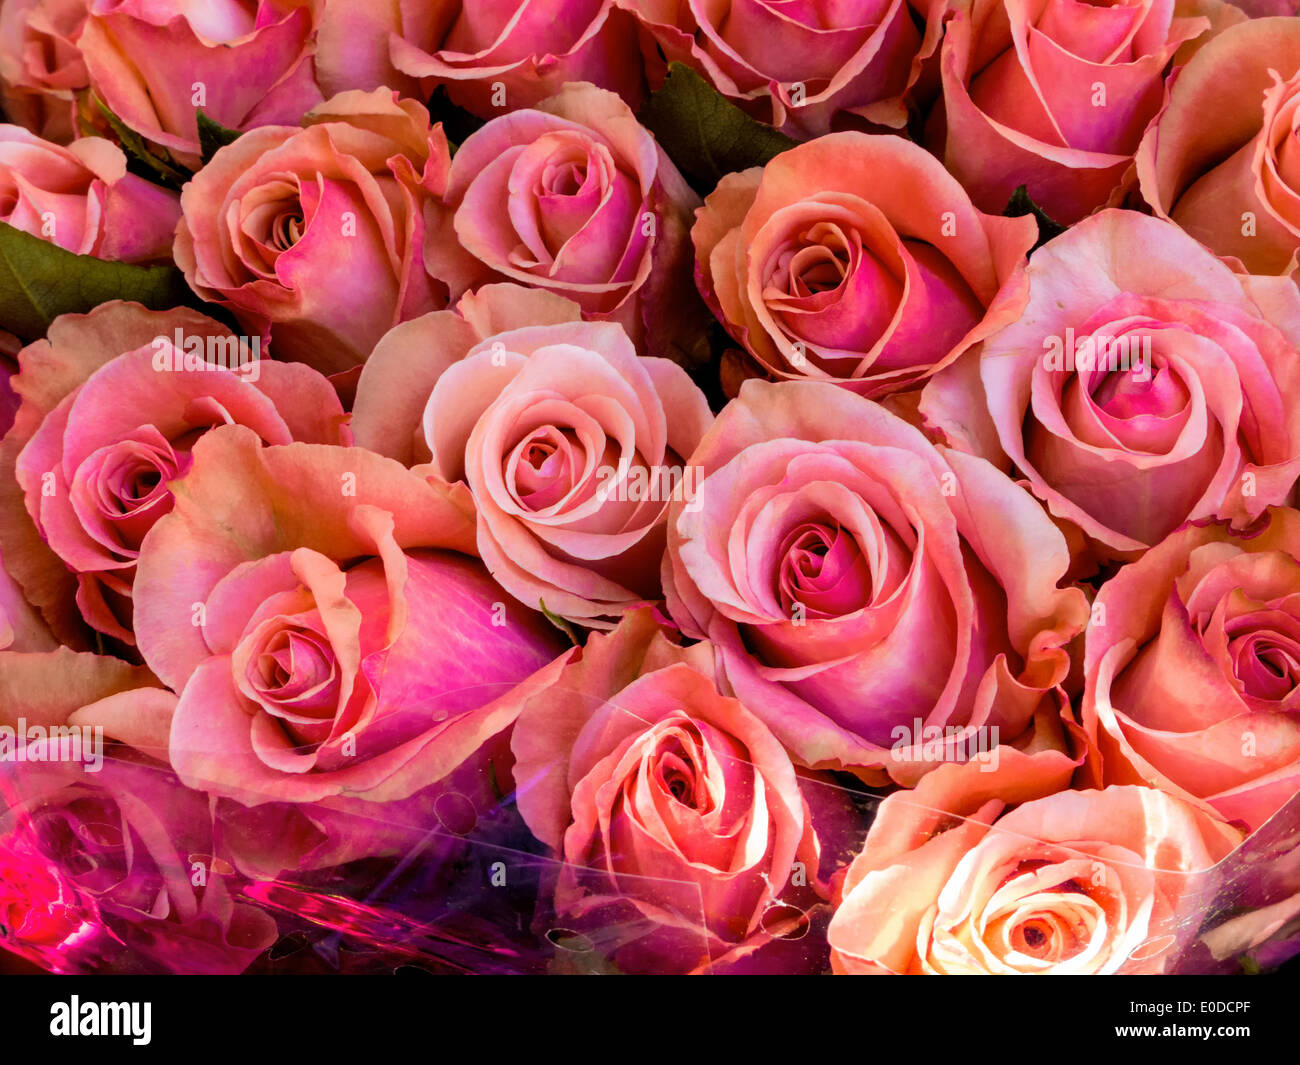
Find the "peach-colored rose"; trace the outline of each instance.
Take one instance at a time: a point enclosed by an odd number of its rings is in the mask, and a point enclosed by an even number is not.
[[[359,381],[356,409],[358,441],[385,454],[422,461],[440,480],[468,483],[478,506],[478,551],[497,580],[521,602],[588,625],[607,628],[620,611],[660,596],[658,567],[663,554],[667,507],[673,497],[691,499],[696,484],[686,462],[713,418],[704,397],[682,369],[667,359],[640,357],[619,325],[581,322],[578,306],[547,293],[495,284],[465,298],[456,312],[436,312],[397,327],[377,346]],[[415,401],[424,403],[418,426],[411,425]],[[479,328],[505,330],[479,337]],[[394,410],[396,394],[406,401]],[[428,353],[416,362],[412,351]]]
[[[1220,256],[1237,258],[1251,274],[1291,273],[1295,268],[1300,247],[1300,18],[1260,18],[1230,28],[1200,49],[1173,81],[1166,108],[1144,136],[1137,160],[1142,195],[1159,216],[1171,219]]]
[[[0,125],[0,221],[75,253],[92,255],[104,259],[137,262],[168,260],[172,237],[180,212],[177,195],[128,172],[124,153],[114,144],[98,137],[82,138],[66,148],[44,140],[16,125]]]
[[[1002,218],[981,213],[935,158],[915,144],[893,136],[841,133],[823,137],[779,155],[765,167],[726,176],[706,202],[693,229],[699,290],[748,356],[728,377],[760,375],[833,381],[866,395],[878,396],[915,386],[1000,326],[1014,320],[1020,306],[1023,259],[1036,240],[1036,226],[1030,217]]]
[[[1199,911],[1213,898],[1213,867],[1240,842],[1240,833],[1162,792],[1142,787],[1114,787],[1099,791],[1060,791],[1072,765],[1055,751],[1029,756],[1011,750],[994,773],[978,765],[943,766],[925,778],[914,792],[893,794],[882,803],[861,854],[849,866],[839,893],[842,900],[828,929],[834,971],[840,974],[1146,974],[1166,971],[1196,932]]]
[[[821,2],[790,3],[779,0],[729,0],[717,4],[696,0],[616,0],[620,5],[635,14],[668,61],[684,62],[699,70],[718,91],[787,134],[804,140],[856,123],[902,128],[908,119],[906,94],[919,76],[921,58],[932,53],[942,26],[938,19],[930,20],[925,40],[909,0],[865,0],[847,5]]]
[[[77,42],[95,94],[128,128],[169,151],[179,162],[196,169],[201,163],[197,111],[229,128],[245,130],[260,126],[295,124],[323,99],[313,69],[315,11],[319,0],[89,0],[89,14]]]
[[[1133,558],[1188,520],[1217,517],[1249,521],[1267,506],[1287,500],[1300,467],[1300,410],[1290,399],[1300,387],[1300,292],[1281,279],[1242,280],[1173,224],[1129,211],[1109,210],[1085,220],[1034,253],[1029,269],[1029,301],[1023,317],[986,341],[980,356],[933,380],[921,402],[921,411],[951,439],[995,461],[1005,456],[1057,519],[1086,538],[1087,556],[1096,559]]]
[[[307,116],[304,129],[277,126],[255,129],[222,149],[182,190],[183,223],[177,229],[174,254],[193,289],[206,299],[228,305],[253,334],[269,326],[274,353],[333,373],[362,363],[380,337],[396,323],[442,307],[487,273],[458,247],[440,207],[450,166],[448,145],[440,125],[430,128],[425,107],[382,88],[371,93],[347,92],[333,98]]]
[[[145,662],[179,696],[170,728],[169,760],[184,784],[244,803],[311,802],[342,795],[376,802],[400,800],[443,778],[514,720],[524,680],[552,662],[563,646],[559,634],[540,614],[514,605],[473,555],[473,510],[466,489],[437,487],[392,461],[359,448],[304,444],[263,447],[250,429],[227,425],[198,440],[189,472],[174,485],[175,507],[151,530],[140,553],[135,588],[136,634]]]
[[[50,141],[65,145],[76,137],[76,95],[89,85],[89,76],[76,41],[86,18],[89,0],[6,0],[0,7],[0,98],[8,117]]]
[[[60,635],[78,629],[77,613],[94,629],[130,645],[132,584],[141,545],[148,531],[174,504],[169,484],[188,468],[193,442],[213,425],[242,424],[270,444],[285,444],[295,440],[341,444],[350,442],[346,415],[329,381],[305,365],[270,361],[244,362],[245,369],[228,368],[253,357],[244,340],[194,311],[151,312],[136,304],[112,301],[84,314],[56,318],[46,338],[23,349],[15,384],[23,398],[14,429],[0,448],[0,468],[14,470],[16,485],[2,489],[7,508],[0,520],[0,541],[12,573]],[[176,345],[178,332],[192,353],[200,344],[215,357],[186,369]]]
[[[1081,590],[1057,588],[1069,562],[1065,541],[1033,498],[987,462],[931,445],[921,433],[877,404],[828,384],[748,382],[718,418],[689,462],[700,467],[699,508],[672,504],[664,581],[669,609],[686,634],[714,642],[729,689],[808,767],[858,770],[866,779],[912,781],[933,766],[924,746],[934,729],[965,737],[961,750],[1050,736],[1059,727],[1060,691],[1069,669],[1068,643],[1083,629],[1088,606]]]
[[[1145,129],[1163,102],[1165,72],[1179,46],[1208,30],[1211,21],[1198,15],[1183,15],[1176,0],[1118,0],[1101,6],[1068,0],[949,0],[950,17],[941,49],[943,100],[927,130],[928,141],[982,210],[1002,212],[1017,187],[1024,184],[1031,198],[1055,221],[1069,225],[1118,195]]]
[[[446,200],[455,211],[454,228],[464,248],[495,273],[514,281],[556,292],[579,303],[589,318],[618,321],[641,350],[689,364],[703,358],[707,312],[695,297],[689,274],[691,213],[700,203],[666,155],[618,96],[588,84],[572,84],[533,108],[496,118],[464,141],[453,158]]]
[[[806,909],[827,896],[819,875],[824,849],[834,862],[842,830],[852,835],[847,801],[836,820],[833,801],[823,811],[812,777],[799,775],[771,731],[738,701],[717,694],[711,648],[702,642],[685,649],[670,642],[648,609],[629,614],[612,634],[595,634],[546,689],[525,701],[512,736],[519,809],[534,834],[565,859],[555,890],[556,921],[569,928],[629,924],[643,928],[611,954],[617,967],[632,971],[695,971],[730,966],[755,953],[806,933]]]
[[[1106,783],[1147,783],[1205,807],[1252,830],[1259,827],[1300,788],[1300,725],[1294,717],[1300,694],[1300,516],[1287,508],[1271,508],[1262,529],[1238,536],[1219,523],[1182,528],[1102,586],[1087,637],[1083,722],[1099,751],[1098,779]]]

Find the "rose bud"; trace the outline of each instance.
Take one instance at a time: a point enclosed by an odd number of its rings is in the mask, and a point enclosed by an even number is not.
[[[89,85],[89,77],[77,41],[87,14],[88,0],[8,0],[0,6],[0,101],[9,117],[24,127],[55,143],[67,144],[76,137],[76,95]]]
[[[1037,228],[1029,217],[1005,218],[982,214],[938,161],[922,148],[898,137],[843,133],[820,138],[777,156],[765,167],[726,176],[705,203],[693,230],[699,290],[747,355],[727,384],[732,393],[740,376],[826,380],[873,398],[915,387],[996,329],[1014,320],[1020,309],[1024,257],[1036,239]],[[895,176],[888,183],[878,180],[882,171]]]
[[[1029,268],[1029,299],[1023,317],[986,341],[980,355],[931,380],[920,411],[954,442],[1001,463],[1003,453],[1050,512],[1071,531],[1079,563],[1134,558],[1188,520],[1225,518],[1248,523],[1267,506],[1287,500],[1300,467],[1300,411],[1290,399],[1300,386],[1300,293],[1281,279],[1241,279],[1175,225],[1129,211],[1108,210],[1085,220],[1035,252]]]
[[[1300,699],[1300,515],[1286,507],[1269,510],[1264,528],[1239,537],[1219,523],[1181,528],[1102,586],[1087,633],[1083,722],[1098,751],[1094,777],[1106,783],[1147,783],[1255,830],[1300,789],[1300,725],[1294,713]]]
[[[829,926],[833,968],[837,974],[1154,974],[1172,970],[1214,896],[1214,866],[1240,842],[1240,833],[1162,792],[1142,787],[1114,787],[1099,791],[1062,791],[1072,765],[1055,751],[1031,756],[1012,750],[994,773],[979,765],[945,765],[926,777],[914,792],[893,794],[883,801],[860,855],[850,865],[838,891],[842,900]]]

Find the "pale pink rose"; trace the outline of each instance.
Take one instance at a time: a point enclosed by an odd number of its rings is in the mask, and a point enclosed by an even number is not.
[[[72,252],[112,260],[147,262],[169,259],[172,234],[180,215],[177,195],[128,172],[124,153],[109,141],[95,137],[82,138],[66,148],[44,140],[16,125],[0,125],[0,221]]]
[[[823,137],[779,155],[765,167],[726,176],[708,198],[692,232],[696,253],[696,279],[703,296],[747,355],[727,375],[732,392],[738,378],[752,376],[833,381],[864,395],[878,396],[916,386],[1000,326],[1014,320],[1022,300],[1023,260],[1036,239],[1036,225],[1029,217],[1006,218],[983,214],[934,157],[915,144],[894,136],[841,133]]]
[[[2,488],[6,508],[0,521],[0,545],[11,572],[61,636],[83,623],[130,646],[132,584],[141,545],[150,528],[174,505],[169,484],[187,470],[194,441],[213,426],[233,423],[247,426],[268,443],[350,443],[346,415],[329,381],[304,365],[266,360],[250,362],[254,353],[224,327],[194,311],[151,312],[136,304],[112,301],[84,315],[63,315],[52,324],[47,338],[23,349],[15,384],[23,401],[13,430],[0,446],[0,468],[14,471],[14,485]],[[176,347],[178,331],[191,361]],[[213,356],[206,361],[197,354],[200,347]]]
[[[183,223],[176,232],[174,255],[192,287],[204,298],[229,306],[253,334],[269,325],[276,355],[303,361],[327,373],[351,368],[364,360],[380,337],[396,323],[445,306],[485,271],[460,251],[439,212],[438,199],[445,190],[450,162],[447,142],[440,125],[430,128],[424,106],[381,88],[371,93],[349,92],[335,97],[307,116],[305,129],[278,126],[255,129],[219,151],[182,191]]]
[[[1087,635],[1083,723],[1098,750],[1095,779],[1105,783],[1146,783],[1214,811],[1225,818],[1256,830],[1300,789],[1300,725],[1293,714],[1300,697],[1300,516],[1286,507],[1270,509],[1264,527],[1239,536],[1218,523],[1182,528],[1102,586]]]
[[[828,929],[834,970],[838,974],[955,974],[1050,975],[1154,974],[1170,970],[1195,934],[1203,910],[1215,896],[1213,867],[1241,841],[1240,833],[1160,791],[1138,787],[1113,787],[1098,791],[1061,791],[1072,765],[1053,751],[1030,756],[1011,750],[994,773],[985,766],[942,766],[924,779],[914,792],[893,794],[882,803],[862,851],[849,867],[838,892],[842,900]]]
[[[672,498],[691,500],[697,485],[686,461],[713,419],[704,396],[680,367],[665,359],[640,356],[618,324],[581,322],[579,307],[553,295],[499,284],[465,298],[457,312],[438,312],[399,326],[383,339],[362,372],[356,407],[358,442],[395,457],[423,462],[441,481],[467,483],[478,506],[477,550],[497,580],[520,602],[593,627],[610,627],[620,611],[660,597],[659,564],[663,554],[668,506]],[[412,433],[416,402],[423,402],[417,433]],[[478,337],[478,327],[506,330]]]
[[[1291,399],[1300,387],[1300,293],[1282,279],[1242,279],[1171,223],[1128,211],[1110,210],[1087,219],[1036,252],[1029,267],[1029,299],[1023,317],[986,341],[981,354],[931,382],[920,408],[949,438],[998,462],[1004,456],[1057,519],[1086,538],[1087,554],[1101,560],[1134,557],[1187,521],[1218,517],[1248,522],[1267,506],[1287,500],[1300,467],[1300,410]]]
[[[561,90],[567,82],[590,82],[618,93],[634,108],[643,100],[643,72],[634,19],[610,0],[477,0],[469,4],[453,0],[408,0],[385,11],[378,5],[327,4],[322,32],[322,70],[341,87],[400,86],[393,76],[412,81],[425,89],[444,84],[453,102],[484,118],[531,106]]]
[[[1300,18],[1267,18],[1236,25],[1205,45],[1173,80],[1166,108],[1147,132],[1137,156],[1141,193],[1158,216],[1170,218],[1218,255],[1238,259],[1251,274],[1277,274],[1294,272],[1300,247]]]
[[[65,145],[76,137],[76,95],[89,85],[89,77],[77,41],[86,18],[89,0],[6,0],[0,7],[0,99],[9,118],[51,141]]]
[[[718,418],[689,462],[702,468],[698,509],[672,504],[664,580],[669,610],[687,635],[708,638],[717,646],[724,678],[739,699],[768,725],[801,763],[814,768],[851,769],[870,781],[913,782],[933,762],[932,730],[952,730],[952,758],[1012,742],[1060,743],[1061,685],[1070,669],[1068,646],[1087,621],[1087,602],[1079,588],[1057,588],[1070,560],[1065,540],[1033,498],[986,461],[931,445],[920,432],[877,404],[821,382],[748,382]]]
[[[572,84],[532,108],[496,118],[464,141],[452,162],[446,199],[455,212],[454,229],[463,247],[486,266],[507,279],[556,292],[578,302],[588,318],[619,321],[641,350],[689,364],[703,358],[707,312],[694,296],[689,275],[691,213],[700,203],[672,162],[617,95],[587,84]]]
[[[318,0],[89,0],[89,15],[77,41],[95,94],[128,128],[169,151],[176,160],[196,170],[201,162],[197,111],[228,128],[245,130],[260,126],[294,124],[323,100],[313,69],[315,11]]]
[[[448,775],[473,752],[512,723],[528,679],[557,657],[564,640],[542,615],[516,606],[473,555],[473,510],[466,490],[437,487],[392,461],[359,448],[303,444],[266,447],[244,426],[228,426],[209,433],[195,445],[193,464],[175,489],[176,506],[151,530],[140,556],[135,587],[135,622],[140,651],[152,671],[180,695],[170,727],[169,761],[184,784],[244,803],[313,802],[339,795],[381,802],[403,799]]]
[[[685,62],[697,70],[720,92],[765,122],[800,140],[857,124],[901,128],[908,120],[907,94],[919,77],[922,59],[932,54],[941,32],[941,21],[934,17],[925,27],[924,0],[863,0],[859,3],[789,2],[782,0],[727,0],[711,3],[704,0],[617,0],[618,4],[636,15],[668,62]],[[664,61],[651,64],[651,72],[662,77]]]
[[[808,910],[829,897],[821,872],[835,868],[840,846],[857,844],[848,801],[824,801],[832,792],[796,770],[773,733],[741,703],[715,689],[712,648],[703,643],[684,648],[672,643],[647,609],[629,614],[612,634],[594,635],[547,688],[525,700],[512,736],[519,809],[533,833],[564,859],[553,899],[558,923],[573,930],[629,925],[639,928],[610,958],[620,969],[634,972],[698,972],[755,962],[808,933]]]
[[[944,96],[927,129],[927,141],[981,209],[1002,212],[1017,187],[1025,184],[1029,195],[1054,221],[1069,225],[1120,194],[1143,132],[1164,103],[1164,76],[1177,49],[1210,28],[1210,19],[1182,12],[1191,5],[1170,0],[1121,0],[1101,6],[1066,0],[948,0],[950,15],[940,53]]]

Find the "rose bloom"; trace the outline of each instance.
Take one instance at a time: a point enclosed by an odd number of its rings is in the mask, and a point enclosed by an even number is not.
[[[1292,714],[1300,699],[1300,515],[1286,507],[1270,509],[1261,529],[1237,536],[1221,524],[1196,525],[1179,530],[1101,587],[1087,639],[1083,723],[1098,747],[1097,778],[1104,783],[1146,783],[1207,807],[1254,831],[1300,789],[1300,725]]]
[[[1068,0],[977,0],[953,6],[941,49],[943,99],[927,130],[928,142],[982,210],[1000,213],[1020,184],[1051,219],[1068,226],[1117,195],[1148,123],[1159,112],[1164,96],[1164,72],[1180,45],[1202,34],[1211,24],[1205,17],[1181,17],[1173,0],[1121,0],[1100,7]]]
[[[6,113],[19,124],[56,143],[67,144],[76,136],[76,95],[89,85],[89,75],[76,42],[87,15],[88,0],[8,0],[0,6],[0,100]]]
[[[687,363],[702,357],[707,313],[694,294],[689,275],[691,213],[700,203],[671,161],[618,96],[585,84],[575,84],[532,108],[495,119],[465,140],[452,163],[446,200],[455,211],[454,230],[464,248],[499,276],[564,295],[580,304],[587,317],[619,321],[640,348]]]
[[[361,374],[355,406],[358,443],[393,457],[424,462],[442,482],[467,482],[478,507],[477,549],[496,579],[520,602],[593,627],[611,627],[610,616],[660,595],[659,572],[669,500],[689,497],[695,485],[686,461],[713,419],[705,398],[681,368],[664,358],[640,357],[622,329],[615,324],[582,322],[578,306],[547,293],[495,284],[465,298],[456,311],[437,312],[397,327],[380,342]],[[503,329],[480,339],[476,326]],[[396,394],[407,400],[394,410]]]
[[[148,531],[174,504],[169,484],[187,470],[194,441],[214,425],[245,424],[267,443],[285,444],[295,440],[346,445],[351,439],[337,394],[325,378],[302,364],[259,361],[240,371],[193,359],[196,368],[184,369],[183,354],[174,347],[178,331],[191,349],[201,342],[229,363],[252,356],[226,328],[193,311],[150,312],[137,304],[112,301],[84,315],[63,315],[51,325],[47,338],[23,349],[16,383],[24,399],[14,429],[0,448],[0,467],[14,470],[16,485],[4,488],[0,540],[12,573],[60,634],[77,627],[76,613],[95,630],[131,645],[132,584],[141,545]]]
[[[185,217],[176,234],[174,258],[201,297],[229,306],[252,333],[270,325],[275,353],[333,373],[362,363],[380,337],[395,323],[444,306],[484,271],[461,253],[450,233],[440,231],[437,199],[445,189],[449,165],[448,145],[440,125],[430,128],[425,107],[382,88],[371,93],[349,92],[333,98],[305,118],[306,128],[266,127],[251,131],[223,149],[186,185],[180,198]]]
[[[169,151],[181,163],[197,170],[201,162],[197,111],[229,128],[247,130],[257,126],[295,124],[323,99],[313,70],[313,0],[206,0],[198,4],[168,0],[89,0],[89,15],[77,41],[95,93],[128,128]]]
[[[733,0],[712,4],[666,0],[617,0],[620,5],[635,14],[668,61],[685,62],[700,72],[717,90],[747,110],[791,136],[802,139],[823,135],[852,122],[902,128],[908,119],[905,95],[920,73],[920,60],[932,53],[942,27],[938,18],[931,21],[925,44],[908,0],[866,0],[858,4],[790,4],[765,0]]]
[[[1036,252],[1029,267],[1029,301],[1023,317],[986,341],[981,356],[932,383],[920,407],[939,429],[992,460],[1004,453],[1055,517],[1082,534],[1092,555],[1100,559],[1133,558],[1188,520],[1217,517],[1246,521],[1288,497],[1300,466],[1300,411],[1291,400],[1300,384],[1295,348],[1300,340],[1300,296],[1289,283],[1266,278],[1247,287],[1225,265],[1172,224],[1128,211],[1109,210],[1085,220]]]
[[[445,85],[453,102],[484,118],[531,106],[561,90],[568,82],[589,82],[614,91],[636,108],[643,98],[643,73],[634,20],[611,0],[494,0],[469,4],[448,0],[405,0],[400,5],[326,4],[321,35],[321,67],[327,83],[337,88],[418,85],[427,92],[432,86]]]
[[[1081,590],[1057,588],[1068,566],[1066,542],[1031,496],[984,460],[932,446],[920,432],[879,405],[828,384],[748,382],[719,416],[690,461],[701,468],[700,507],[671,506],[664,580],[669,610],[687,635],[714,642],[726,681],[736,696],[768,725],[799,762],[814,768],[853,769],[870,781],[912,782],[927,769],[923,729],[942,728],[989,745],[1059,732],[1060,691],[1069,669],[1068,645],[1087,621],[1087,603]]]
[[[1114,787],[1099,791],[1060,791],[1073,765],[1056,751],[1029,756],[1010,750],[995,772],[985,765],[940,766],[912,792],[894,794],[883,801],[860,855],[850,865],[840,887],[841,902],[828,928],[833,968],[837,974],[1153,974],[1167,971],[1195,932],[1216,885],[1211,869],[1239,843],[1241,834],[1163,792],[1141,787]]]
[[[898,137],[843,133],[824,137],[779,155],[764,167],[726,176],[706,201],[693,230],[699,291],[747,354],[746,364],[727,375],[733,392],[738,377],[760,375],[833,381],[866,395],[878,396],[912,387],[1018,314],[1024,257],[1036,240],[1037,227],[1029,217],[1005,218],[982,214],[937,160],[920,147]]]
[[[125,154],[114,144],[99,137],[82,138],[66,148],[42,139],[18,126],[0,124],[0,221],[75,253],[128,262],[149,262],[169,259],[173,231],[180,216],[177,194],[154,185],[127,171]]]
[[[1198,51],[1173,82],[1167,107],[1147,132],[1137,157],[1141,193],[1158,216],[1170,218],[1217,254],[1238,259],[1251,274],[1275,274],[1293,271],[1300,242],[1300,18],[1268,18],[1243,23],[1225,31]]]
[[[577,931],[630,925],[629,939],[612,952],[616,965],[630,972],[684,972],[733,967],[774,946],[778,952],[806,933],[806,909],[827,896],[818,876],[825,849],[832,860],[843,835],[853,836],[848,804],[824,800],[835,793],[798,774],[773,733],[737,700],[721,696],[714,687],[713,652],[706,643],[684,648],[671,643],[648,609],[629,614],[609,635],[594,634],[550,685],[525,701],[512,735],[519,809],[532,832],[565,860],[555,890],[556,920]]]
[[[184,784],[244,803],[313,802],[335,796],[398,801],[443,778],[514,720],[524,681],[556,658],[564,642],[542,615],[515,605],[473,556],[473,506],[465,489],[436,487],[397,463],[359,448],[304,444],[266,447],[245,427],[229,426],[209,433],[195,445],[193,464],[175,488],[176,506],[151,530],[140,555],[135,588],[136,634],[144,660],[178,696],[169,732],[169,761]]]

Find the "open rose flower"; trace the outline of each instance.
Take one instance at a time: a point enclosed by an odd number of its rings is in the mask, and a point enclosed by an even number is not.
[[[668,157],[618,96],[587,84],[573,84],[533,108],[497,118],[466,139],[457,152],[448,179],[447,203],[455,210],[454,229],[465,249],[489,268],[508,279],[561,294],[579,303],[588,317],[619,321],[641,349],[688,363],[700,356],[706,313],[691,289],[689,270],[691,213],[700,203]]]
[[[660,596],[658,568],[664,550],[667,507],[672,498],[691,500],[696,486],[686,462],[712,420],[705,398],[681,368],[666,359],[639,356],[623,330],[615,324],[581,322],[577,306],[544,293],[498,284],[465,299],[459,312],[439,312],[401,325],[384,338],[363,370],[356,401],[359,442],[395,457],[424,460],[442,481],[468,483],[478,507],[478,551],[503,587],[522,602],[588,625],[608,628],[610,615]],[[390,409],[390,396],[425,397],[415,449],[408,415]],[[462,314],[483,326],[489,322],[508,330],[476,340],[476,328]]]
[[[209,433],[195,445],[193,464],[174,488],[176,505],[149,533],[140,557],[135,588],[137,639],[147,665],[179,695],[170,730],[169,759],[183,783],[244,803],[313,802],[335,796],[398,801],[441,779],[514,720],[524,681],[556,658],[563,645],[559,634],[541,614],[519,607],[502,592],[473,554],[473,509],[466,490],[438,488],[393,461],[361,449],[307,444],[264,447],[246,427],[228,426]]]
[[[305,365],[252,360],[253,353],[224,327],[193,311],[150,312],[137,304],[114,301],[83,315],[61,316],[50,327],[48,338],[23,349],[15,382],[23,399],[14,430],[0,447],[0,468],[14,470],[16,483],[2,490],[6,508],[0,522],[0,540],[9,569],[61,636],[77,628],[76,613],[95,630],[132,645],[131,618],[132,583],[141,545],[150,528],[174,505],[170,484],[188,469],[193,442],[213,425],[245,424],[267,443],[285,444],[295,440],[337,444],[351,442],[344,411],[330,382]]]
[[[878,396],[912,387],[946,365],[986,335],[1014,319],[1019,307],[1021,269],[1038,231],[1030,217],[1004,218],[982,214],[938,161],[920,147],[897,137],[842,132],[818,139],[777,156],[765,167],[726,176],[708,199],[693,230],[698,288],[748,356],[732,378],[757,375],[834,381],[865,395]]]
[[[458,249],[437,206],[448,176],[449,149],[440,125],[430,128],[425,107],[382,88],[371,93],[349,92],[335,97],[308,115],[305,129],[276,126],[255,129],[224,148],[184,187],[181,200],[185,218],[176,233],[174,255],[192,287],[206,299],[228,305],[254,335],[269,324],[275,353],[333,373],[362,363],[380,337],[395,323],[444,306],[486,272]]]
[[[1230,28],[1200,49],[1173,82],[1167,107],[1145,135],[1137,159],[1142,195],[1159,216],[1170,218],[1219,255],[1236,257],[1250,273],[1275,274],[1294,271],[1300,246],[1300,17],[1255,19]]]
[[[0,100],[9,117],[28,129],[56,143],[67,144],[76,136],[76,94],[88,87],[89,76],[76,41],[87,16],[88,0],[8,0],[0,6]]]
[[[870,780],[882,779],[881,769],[908,783],[930,767],[925,744],[934,729],[985,749],[1032,735],[1043,740],[1058,726],[1059,690],[1070,668],[1067,646],[1087,621],[1087,603],[1081,590],[1057,588],[1069,562],[1065,541],[1033,498],[985,461],[932,446],[921,433],[879,405],[820,382],[748,382],[718,418],[690,460],[700,467],[699,507],[672,504],[664,581],[670,613],[688,635],[711,639],[718,649],[726,681],[739,699],[765,722],[800,761],[814,768],[857,769]]]
[[[1269,511],[1265,528],[1239,537],[1219,523],[1182,528],[1101,587],[1087,638],[1084,725],[1098,746],[1100,779],[1107,783],[1146,783],[1210,808],[1253,831],[1300,789],[1300,656],[1300,513],[1279,507]]]
[[[77,42],[95,94],[124,125],[196,170],[201,162],[197,111],[227,127],[244,131],[257,126],[295,124],[322,99],[313,70],[313,11],[319,0],[205,0],[201,3],[162,0],[88,0],[89,13]]]
[[[1300,410],[1292,400],[1300,385],[1300,296],[1287,281],[1260,279],[1248,288],[1221,262],[1172,224],[1129,211],[1112,210],[1089,218],[1037,251],[1029,267],[1029,302],[1022,318],[985,342],[981,356],[932,383],[920,407],[937,426],[992,459],[1003,452],[1055,517],[1080,530],[1097,559],[1132,558],[1189,520],[1218,517],[1246,521],[1287,498],[1300,468]]]
[[[82,138],[66,148],[44,140],[16,125],[0,125],[0,221],[72,252],[111,260],[145,262],[169,259],[173,232],[180,215],[177,195],[128,172],[126,157],[114,143],[97,137]]]
[[[364,5],[335,5],[341,10],[326,12],[325,61],[342,76],[393,84],[385,75],[390,68],[424,86],[445,85],[453,102],[483,118],[524,107],[529,107],[561,90],[567,82],[589,82],[618,93],[634,108],[643,98],[643,76],[634,20],[611,0],[498,0],[469,4],[448,0],[418,0],[391,5],[391,12],[363,10]]]
[[[628,615],[614,633],[594,636],[548,687],[526,700],[512,736],[519,809],[533,833],[564,859],[554,897],[557,920],[575,931],[625,922],[645,931],[612,953],[616,965],[630,971],[698,971],[735,965],[754,953],[807,934],[806,910],[827,896],[818,874],[824,857],[836,860],[840,846],[856,844],[849,804],[823,801],[834,793],[799,774],[770,730],[738,701],[715,690],[712,652],[706,643],[683,648],[669,642],[647,609]]]
[[[1164,73],[1179,46],[1203,33],[1211,25],[1205,17],[1180,15],[1174,0],[1125,0],[1099,5],[1068,0],[949,0],[952,11],[941,49],[943,100],[927,131],[929,142],[982,210],[1002,212],[1018,186],[1024,185],[1033,201],[1060,224],[1071,224],[1117,195],[1147,126],[1164,102]]]
[[[840,974],[943,974],[1060,975],[1151,974],[1165,972],[1195,933],[1201,912],[1215,896],[1213,868],[1240,840],[1240,833],[1162,792],[1143,787],[1114,787],[1099,791],[1058,791],[1071,765],[1053,751],[1030,756],[1011,750],[996,773],[976,766],[941,766],[912,792],[890,795],[881,806],[862,851],[847,870],[829,932],[834,970]]]
[[[932,21],[925,48],[909,0],[866,0],[857,4],[788,3],[777,0],[727,0],[721,3],[668,0],[617,0],[637,17],[669,61],[685,62],[701,72],[716,89],[758,117],[796,138],[819,136],[853,122],[900,128],[908,121],[905,95],[919,75],[921,56],[930,54],[939,36],[940,20]]]

